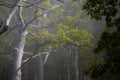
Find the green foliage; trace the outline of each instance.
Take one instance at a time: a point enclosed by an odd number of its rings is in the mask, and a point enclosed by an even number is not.
[[[58,30],[56,38],[56,42],[57,41],[61,43],[63,43],[63,45],[65,45],[72,44],[78,46],[84,45],[88,43],[89,43],[89,42],[92,37],[87,31],[83,30],[73,29],[68,26],[61,24],[58,25]]]
[[[101,51],[105,52],[104,53],[104,62],[107,64],[102,64],[102,67],[101,67],[97,66],[97,63],[93,68],[90,74],[92,76],[90,77],[95,77],[95,75],[97,75],[98,73],[98,76],[96,77],[100,77],[99,78],[105,74],[107,75],[108,73],[111,74],[113,75],[111,76],[115,76],[120,75],[120,72],[117,70],[120,70],[120,63],[119,65],[120,59],[120,41],[119,43],[120,39],[120,14],[119,16],[120,10],[119,11],[120,5],[120,0],[113,0],[115,1],[111,0],[87,0],[87,1],[84,6],[83,9],[86,9],[88,13],[88,15],[90,15],[92,19],[94,19],[99,20],[103,18],[101,17],[105,17],[106,25],[106,29],[102,34],[101,39],[98,41],[97,46],[95,50],[96,54],[97,53]],[[102,73],[101,75],[100,74],[99,76],[99,72],[96,71],[101,71]],[[110,66],[107,66],[107,68],[104,69],[104,66],[105,66],[108,65]],[[102,68],[105,70],[101,70],[101,68]],[[116,78],[114,79],[112,80],[114,80],[118,79]],[[96,69],[97,67],[97,70]]]
[[[87,71],[86,69],[86,74],[92,74],[90,76],[94,78],[97,78],[103,74],[103,72],[107,69],[103,69],[103,65],[106,63],[98,61],[97,61],[92,63],[91,62],[91,66]]]
[[[97,20],[103,19],[102,18],[102,16],[105,16],[106,20],[106,26],[109,27],[114,27],[115,24],[116,26],[115,22],[118,22],[120,17],[119,13],[120,1],[118,0],[113,1],[111,0],[88,0],[84,6],[83,9],[86,9],[88,11],[88,15],[90,15],[93,20],[93,18]],[[114,16],[114,20],[113,18]]]
[[[46,8],[52,8],[54,6],[47,1],[49,0],[44,0],[43,2],[42,0],[41,6],[44,6]]]
[[[37,35],[35,36],[30,36],[32,40],[36,39],[38,43],[42,44],[43,43],[48,42],[48,44],[54,44],[54,47],[60,47],[65,46],[71,44],[72,45],[79,46],[84,45],[89,43],[91,38],[92,38],[92,34],[91,36],[86,30],[83,30],[73,29],[66,25],[62,24],[58,24],[58,28],[56,33],[51,33],[47,30],[46,29],[38,31],[40,32],[38,33],[34,32],[33,34]]]

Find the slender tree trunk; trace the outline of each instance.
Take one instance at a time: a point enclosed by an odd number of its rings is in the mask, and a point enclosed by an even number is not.
[[[79,80],[79,76],[78,63],[78,47],[75,47],[75,65],[74,63],[75,67],[75,80]]]
[[[37,76],[37,80],[43,80],[43,61],[41,53],[38,57],[39,65],[38,64],[39,69],[38,67],[39,71],[38,69],[37,74],[38,72]]]
[[[37,64],[38,68],[37,66],[36,76],[35,80],[43,80],[43,67],[44,63],[43,65],[43,59],[42,54],[38,54],[40,55],[36,55],[38,56],[36,57],[38,65]],[[39,43],[36,43],[35,53],[37,53],[35,54],[39,53],[39,47],[40,47]]]
[[[68,79],[66,80],[71,80],[70,69],[68,64],[67,69],[67,75]]]

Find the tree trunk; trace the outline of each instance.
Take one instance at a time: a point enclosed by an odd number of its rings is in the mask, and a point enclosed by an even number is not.
[[[26,30],[23,30],[21,29],[19,35],[19,39],[16,47],[15,48],[14,61],[14,66],[13,64],[14,68],[13,66],[14,71],[13,69],[13,75],[12,80],[21,80],[21,67],[20,69],[23,55],[23,51],[24,49],[26,36],[27,34],[26,35]],[[21,28],[23,27],[19,27]]]
[[[67,78],[68,76],[67,80],[71,80],[70,69],[68,64],[67,69]]]
[[[42,55],[40,53],[36,58],[38,64],[37,67],[36,76],[36,80],[43,80],[43,62]]]
[[[18,39],[19,37],[18,42],[15,48],[14,61],[13,69],[13,73],[12,80],[21,80],[21,67],[22,59],[24,51],[23,52],[25,44],[25,43],[27,32],[26,27],[25,29],[25,24],[23,18],[21,14],[22,10],[22,8],[23,7],[19,6],[17,11],[17,15],[19,20],[21,23],[21,25],[19,27],[19,32]]]
[[[79,80],[79,76],[78,63],[78,47],[75,47],[75,65],[74,63],[75,69],[75,80]]]

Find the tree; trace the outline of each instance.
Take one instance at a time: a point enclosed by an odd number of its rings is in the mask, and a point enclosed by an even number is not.
[[[58,33],[57,34],[53,39],[55,42],[55,46],[59,47],[59,46],[63,47],[61,46],[65,47],[63,46],[68,47],[70,48],[68,49],[73,51],[75,56],[74,55],[74,59],[73,62],[74,60],[74,64],[75,78],[74,76],[75,80],[79,80],[79,76],[78,63],[78,56],[79,50],[77,49],[81,49],[81,46],[83,46],[89,43],[90,40],[92,36],[86,31],[84,30],[73,29],[68,26],[60,24],[58,28]],[[71,54],[71,53],[72,52],[68,53]],[[81,77],[80,78],[81,80]]]
[[[120,44],[119,39],[120,41],[120,14],[119,16],[120,12],[120,1],[118,0],[113,1],[111,0],[87,0],[87,1],[84,5],[83,10],[84,8],[87,12],[89,16],[90,15],[92,19],[98,20],[105,19],[106,23],[106,28],[102,34],[101,39],[98,41],[97,46],[95,50],[96,54],[97,53],[101,51],[104,52],[104,56],[105,56],[104,60],[101,64],[101,62],[99,63],[98,61],[97,65],[94,65],[93,69],[92,67],[92,71],[90,70],[91,75],[93,78],[97,78],[99,77],[100,79],[101,75],[105,77],[105,75],[109,76],[108,80],[109,80],[110,77],[113,77],[110,79],[114,80],[118,80],[119,79],[120,71],[119,73],[120,67],[120,63],[119,65],[120,58],[119,60],[120,56],[120,47],[119,49]],[[107,80],[106,78],[105,80]]]
[[[45,12],[49,12],[47,11],[57,8],[55,7],[50,8],[52,9],[48,9],[48,5],[46,8],[39,7],[39,4],[43,1],[41,0],[37,1],[37,3],[35,4],[31,4],[33,3],[28,2],[25,0],[16,0],[15,4],[14,5],[13,4],[11,9],[7,16],[3,25],[1,25],[2,27],[0,31],[0,34],[4,33],[7,29],[5,28],[8,28],[9,25],[11,20],[12,20],[12,18],[15,14],[15,12],[17,12],[17,16],[20,23],[17,24],[18,28],[19,26],[19,30],[18,34],[19,33],[18,37],[18,41],[15,48],[14,60],[13,75],[12,80],[21,80],[21,65],[24,52],[24,48],[26,39],[27,32],[28,34],[27,28],[29,25],[30,24],[37,18],[45,14],[43,13]],[[32,18],[30,17],[32,19],[25,21],[22,14],[23,9],[22,11],[22,9],[25,7],[26,7],[29,6],[27,7],[33,6],[34,8],[34,13],[35,13]],[[42,11],[42,13],[38,15],[37,12],[38,14],[38,9],[44,10],[46,11]],[[25,4],[29,4],[26,6],[25,5]]]

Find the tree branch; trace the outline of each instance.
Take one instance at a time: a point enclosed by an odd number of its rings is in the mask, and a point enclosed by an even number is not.
[[[5,21],[0,30],[0,35],[7,31],[9,26],[9,24],[11,20],[11,19],[13,16],[18,7],[16,6],[21,4],[20,3],[23,1],[21,0],[17,0],[17,1],[14,7],[12,8],[11,9],[5,20]]]

